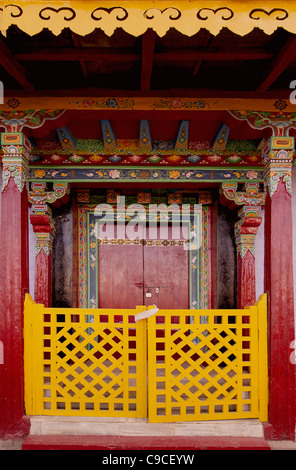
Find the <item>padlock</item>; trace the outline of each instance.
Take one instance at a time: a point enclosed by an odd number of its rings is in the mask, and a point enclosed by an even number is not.
[[[148,298],[152,297],[152,294],[150,290],[149,289],[146,293],[146,297]]]

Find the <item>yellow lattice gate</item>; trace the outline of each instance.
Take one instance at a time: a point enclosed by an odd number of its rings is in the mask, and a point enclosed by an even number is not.
[[[149,395],[149,422],[192,421],[259,417],[262,421],[267,419],[267,358],[266,335],[266,295],[255,306],[239,310],[210,310],[180,311],[172,315],[173,311],[163,310],[148,319]]]
[[[36,304],[27,296],[25,306],[25,396],[27,414],[36,415],[99,416],[126,417],[147,417],[147,395],[142,391],[146,389],[146,325],[142,322],[135,324],[134,319],[137,310],[129,310],[99,309],[91,311],[87,309],[68,309],[46,308],[42,305]]]
[[[189,421],[259,417],[262,421],[267,420],[267,366],[266,295],[255,306],[240,310],[159,310],[157,314],[135,323],[134,316],[146,307],[138,307],[134,310],[96,309],[69,309],[47,308],[37,304],[27,295],[25,303],[25,395],[26,413],[30,415],[96,416],[121,417],[149,417],[149,422]]]

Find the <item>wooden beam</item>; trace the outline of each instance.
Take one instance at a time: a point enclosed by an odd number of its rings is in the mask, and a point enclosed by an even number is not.
[[[141,81],[141,90],[145,91],[150,89],[150,85],[152,72],[154,55],[155,37],[155,33],[152,29],[148,29],[142,37],[142,58]]]
[[[116,48],[85,48],[81,47],[69,48],[57,48],[48,48],[22,53],[14,54],[15,59],[23,61],[92,61],[101,60],[115,62],[138,61],[141,59],[141,55],[130,51],[131,50]]]
[[[223,100],[227,99],[256,100],[260,99],[265,100],[277,100],[279,99],[288,100],[292,90],[286,88],[262,92],[237,90],[233,91],[219,89],[203,88],[172,88],[165,91],[165,97],[192,98],[214,98]],[[150,90],[146,91],[108,88],[92,87],[83,87],[85,88],[53,89],[35,90],[29,94],[31,98],[38,98],[42,103],[42,99],[48,97],[60,98],[69,97],[96,97],[100,98],[105,97],[129,97],[131,98],[136,97],[153,98],[164,97],[164,90]],[[27,94],[24,90],[18,89],[11,89],[5,88],[5,97],[13,97],[26,98]],[[245,106],[247,105],[247,101],[245,101]]]
[[[167,49],[166,51],[159,53],[155,53],[155,61],[159,60],[162,61],[196,61],[200,60],[211,61],[235,61],[258,60],[264,60],[272,58],[274,56],[272,54],[263,50],[251,50],[247,49],[242,51],[236,51],[236,52],[221,50],[211,49],[203,50],[181,49],[178,50],[174,49]]]
[[[114,48],[78,48],[50,48],[14,54],[14,58],[23,61],[77,61],[86,60],[91,61],[102,60],[112,62],[125,61],[136,61],[141,60],[141,55],[126,49]],[[205,50],[187,49],[166,49],[165,51],[152,54],[153,48],[153,40],[144,39],[143,44],[143,52],[147,57],[144,61],[144,65],[148,67],[148,60],[163,61],[196,61],[200,60],[213,61],[228,61],[265,60],[273,58],[273,54],[262,50],[244,49],[246,50],[236,52],[212,49]]]
[[[257,91],[267,91],[268,89],[290,64],[296,56],[296,36],[292,34],[279,53],[272,62],[269,72],[263,81],[257,89]]]
[[[7,46],[4,41],[0,39],[0,63],[2,66],[27,92],[31,92],[35,89],[33,85],[27,80],[26,76],[26,72],[24,68],[18,62],[12,54]]]

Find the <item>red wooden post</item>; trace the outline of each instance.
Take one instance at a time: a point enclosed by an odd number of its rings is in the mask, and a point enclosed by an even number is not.
[[[4,151],[3,162],[3,179],[1,205],[0,268],[0,340],[2,344],[2,360],[0,364],[0,437],[5,439],[21,436],[29,432],[29,421],[24,418],[24,381],[23,358],[23,322],[24,296],[29,286],[28,263],[28,196],[27,192],[28,174],[28,157],[30,146],[29,142],[22,133],[2,133],[1,138],[2,147]]]
[[[244,206],[239,210],[240,221],[236,223],[235,230],[235,237],[237,248],[237,268],[238,290],[238,308],[242,308],[245,306],[253,305],[256,301],[256,290],[255,267],[255,240],[257,232],[262,220],[260,215],[261,211],[261,207],[257,206]]]
[[[294,339],[293,263],[292,230],[291,185],[291,172],[294,149],[294,137],[272,137],[264,151],[264,155],[266,163],[265,180],[267,190],[265,217],[265,289],[269,295],[269,317],[268,321],[269,333],[269,424],[266,428],[266,437],[272,439],[290,439],[295,440],[295,365],[291,359],[291,344]]]

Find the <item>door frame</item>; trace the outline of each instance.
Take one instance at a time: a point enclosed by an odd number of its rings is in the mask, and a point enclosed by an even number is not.
[[[80,203],[76,205],[76,225],[78,233],[76,247],[74,245],[74,257],[77,261],[77,278],[78,296],[77,306],[80,308],[99,308],[98,295],[98,244],[95,229],[96,222],[95,209],[98,204]],[[210,304],[211,268],[211,258],[210,242],[211,234],[209,233],[210,221],[210,215],[209,206],[205,205],[197,204],[200,209],[190,212],[189,227],[189,233],[194,233],[195,235],[191,241],[189,253],[189,291],[190,309],[210,308]],[[125,216],[124,222],[128,222],[130,220]],[[113,211],[116,215],[116,204]]]

